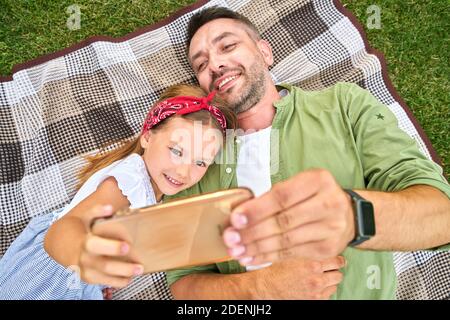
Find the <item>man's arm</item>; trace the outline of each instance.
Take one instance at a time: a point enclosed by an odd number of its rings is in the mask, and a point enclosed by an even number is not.
[[[355,85],[343,84],[337,87],[344,113],[351,125],[352,138],[355,148],[358,152],[364,172],[364,181],[368,191],[358,191],[374,204],[377,235],[369,242],[362,244],[361,248],[380,250],[411,250],[428,249],[446,245],[450,242],[449,226],[450,222],[450,187],[442,175],[442,168],[424,156],[413,139],[399,128],[396,117],[388,108],[377,101],[371,94]],[[274,261],[294,256],[316,259],[321,259],[340,254],[355,235],[354,217],[350,197],[343,191],[329,171],[321,168],[302,172],[288,180],[275,185],[269,192],[260,197],[249,201],[236,208],[231,216],[232,226],[224,232],[225,243],[230,249],[230,255],[239,260],[244,265],[261,263],[265,261]]]
[[[243,300],[252,299],[329,299],[332,294],[336,292],[337,286],[342,280],[342,273],[337,270],[345,266],[345,261],[343,257],[335,257],[321,262],[301,259],[293,259],[280,262],[266,268],[250,272],[234,274],[201,273],[191,274],[181,278],[171,285],[171,290],[175,299],[239,299]]]
[[[396,192],[380,192],[356,190],[360,195],[373,203],[375,211],[376,227],[376,236],[361,244],[358,248],[378,250],[405,251],[412,251],[424,249],[433,248],[450,243],[450,201],[444,193],[430,186],[422,185],[414,185],[404,190]]]
[[[258,198],[250,200],[236,208],[231,217],[233,227],[228,228],[224,234],[225,243],[230,249],[229,254],[240,260],[242,265],[259,264],[268,261],[275,261],[295,256],[310,259],[323,259],[340,254],[355,236],[354,215],[350,198],[337,183],[329,172],[322,170],[308,170],[274,186],[271,191]],[[397,193],[366,191],[360,193],[374,203],[377,234],[372,240],[362,244],[360,248],[379,250],[417,250],[431,248],[450,243],[449,227],[450,223],[450,199],[440,191],[430,186],[413,186]],[[247,221],[242,225],[242,215]],[[297,189],[296,193],[290,192]]]
[[[247,286],[243,284],[246,282],[250,283],[250,278],[254,277],[250,274],[226,274],[226,275],[214,273],[198,273],[188,275],[175,282],[170,288],[175,299],[186,300],[201,300],[205,299],[220,300],[225,300],[238,299],[242,300],[253,299],[253,297],[257,296],[255,286]]]

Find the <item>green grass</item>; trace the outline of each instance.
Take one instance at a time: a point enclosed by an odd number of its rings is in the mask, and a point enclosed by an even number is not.
[[[125,35],[139,28],[156,22],[168,16],[178,9],[196,1],[193,0],[77,0],[0,0],[0,75],[6,75],[11,74],[11,70],[14,65],[67,47],[91,36],[98,35],[104,35],[116,37]],[[74,4],[79,5],[81,13],[81,28],[77,30],[70,30],[66,25],[69,15],[67,8]]]
[[[450,126],[449,38],[450,6],[448,0],[435,0],[431,1],[413,0],[396,1],[386,0],[342,0],[364,25],[371,45],[384,53],[389,67],[389,73],[394,85],[424,129],[441,158],[448,177],[450,172],[449,130]],[[93,35],[122,36],[143,26],[159,21],[180,8],[194,2],[194,0],[111,0],[107,1],[85,0],[70,1],[30,0],[0,0],[0,75],[9,75],[13,65],[62,49]],[[81,7],[81,29],[71,31],[65,26],[69,15],[66,11],[67,7],[75,3]],[[369,15],[365,11],[373,3],[381,8],[381,29],[368,30],[365,25]]]
[[[355,1],[343,0],[343,4],[355,14],[359,21],[363,24],[371,46],[383,52],[387,61],[390,78],[400,95],[405,101],[430,139],[441,158],[448,178],[450,171],[450,67],[449,38],[448,33],[450,29],[450,2],[446,0],[423,1],[419,0],[389,1],[359,0]],[[373,29],[369,30],[366,26],[367,17],[371,14],[366,13],[367,7],[373,4],[378,5],[381,10],[381,29]]]

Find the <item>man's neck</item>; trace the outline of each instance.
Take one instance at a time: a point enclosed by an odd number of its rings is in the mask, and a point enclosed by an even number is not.
[[[274,105],[273,107],[274,102],[280,99],[280,96],[274,84],[272,82],[267,85],[267,89],[264,95],[260,101],[254,106],[250,109],[237,115],[238,124],[239,128],[245,131],[250,130],[259,130],[264,129],[271,126],[274,117],[276,112]]]

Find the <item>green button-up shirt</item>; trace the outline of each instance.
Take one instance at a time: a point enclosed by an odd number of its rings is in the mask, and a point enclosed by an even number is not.
[[[450,188],[439,166],[425,157],[418,148],[415,141],[398,127],[397,119],[390,110],[367,91],[354,84],[348,83],[339,83],[334,86],[321,91],[306,91],[290,85],[280,85],[291,93],[274,103],[276,114],[272,122],[271,139],[271,179],[272,185],[290,178],[298,173],[311,168],[322,168],[328,170],[343,188],[389,191],[402,190],[411,185],[424,184],[438,188],[450,197]],[[341,270],[345,276],[333,298],[342,299],[392,299],[395,295],[396,281],[392,253],[357,249],[348,247],[343,253],[348,265]],[[205,177],[196,185],[176,196],[179,197],[237,187],[236,168],[239,146],[233,138],[222,152],[216,164],[211,165]],[[216,264],[169,271],[167,277],[169,284],[188,274],[205,272],[238,273],[246,271],[236,260]],[[440,248],[450,249],[449,245]]]

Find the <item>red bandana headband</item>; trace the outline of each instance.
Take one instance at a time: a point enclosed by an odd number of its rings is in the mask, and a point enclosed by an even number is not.
[[[210,104],[216,93],[216,91],[212,91],[207,97],[197,98],[199,97],[185,96],[181,96],[167,99],[159,103],[149,111],[143,126],[142,134],[146,133],[150,129],[165,119],[175,114],[182,115],[192,113],[201,110],[206,110],[210,112],[219,123],[224,133],[226,130],[226,120],[224,115],[218,108]]]

